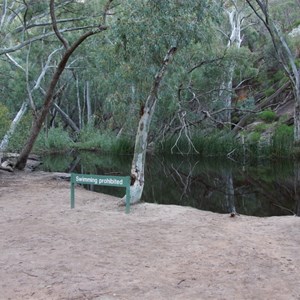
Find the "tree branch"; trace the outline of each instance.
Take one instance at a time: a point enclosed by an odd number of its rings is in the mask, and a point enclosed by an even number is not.
[[[14,52],[21,49],[30,44],[39,40],[42,40],[50,36],[56,35],[55,34],[52,30],[51,32],[45,33],[32,38],[25,41],[17,45],[13,46],[9,48],[4,48],[0,49],[0,56],[5,54]],[[60,30],[60,34],[61,33],[72,31],[76,31],[86,29],[100,28],[99,27],[98,25],[95,25],[91,26],[87,26],[68,28]]]
[[[68,49],[69,45],[68,46],[68,42],[63,36],[58,29],[56,20],[55,11],[54,0],[50,0],[50,14],[52,22],[52,26],[55,33],[58,38],[62,43],[64,45],[65,49]]]
[[[7,11],[7,0],[3,0],[2,10],[0,18],[0,33],[1,31],[3,26]]]

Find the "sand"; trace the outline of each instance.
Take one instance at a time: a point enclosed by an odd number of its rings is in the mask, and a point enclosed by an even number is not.
[[[76,207],[70,210],[70,183],[55,174],[43,172],[19,172],[11,173],[0,171],[0,299],[60,299],[149,299],[153,300],[166,299],[300,299],[300,218],[292,216],[261,218],[240,215],[233,218],[226,214],[225,215],[202,211],[187,207],[141,203],[131,207],[130,214],[126,214],[124,207],[117,206],[120,199],[86,190],[81,187],[76,187]]]

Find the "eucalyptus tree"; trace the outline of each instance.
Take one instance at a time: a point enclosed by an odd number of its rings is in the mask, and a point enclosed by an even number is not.
[[[44,100],[41,109],[36,113],[31,129],[29,136],[19,156],[15,167],[19,169],[24,169],[28,157],[30,153],[47,115],[57,93],[59,93],[59,89],[56,90],[57,85],[62,74],[70,58],[74,52],[87,38],[96,34],[102,32],[107,29],[107,26],[104,24],[106,20],[106,13],[109,11],[112,0],[108,1],[103,14],[103,18],[100,25],[99,24],[95,27],[76,38],[74,42],[70,45],[69,41],[58,28],[55,9],[54,0],[50,0],[50,5],[49,9],[51,20],[51,24],[54,32],[56,36],[63,46],[64,50],[59,62],[53,74],[44,97]]]
[[[62,49],[58,41],[54,39],[55,35],[55,31],[51,29],[52,23],[50,18],[48,1],[21,1],[3,0],[1,6],[2,10],[0,15],[1,25],[0,29],[1,33],[0,62],[2,71],[0,77],[2,82],[1,101],[8,106],[12,114],[16,113],[10,128],[1,143],[2,151],[8,145],[9,138],[29,106],[35,118],[38,114],[37,109],[42,106],[42,99],[46,92],[47,87],[56,64],[56,60]],[[89,5],[85,5],[79,1],[69,0],[62,0],[55,6],[60,15],[56,20],[57,25],[64,27],[59,29],[59,32],[72,39],[77,35],[77,32],[84,30],[97,29],[99,25],[99,20],[103,15],[103,8],[107,2],[102,1],[89,1]],[[64,77],[65,82],[70,82],[71,75]],[[65,90],[66,84],[61,83]],[[96,7],[96,2],[98,10],[93,11]],[[69,63],[70,66],[75,60]],[[88,6],[89,11],[86,10]]]
[[[224,11],[228,17],[230,28],[229,34],[224,32],[225,36],[228,36],[228,41],[226,47],[228,51],[239,51],[241,47],[243,38],[242,33],[244,29],[242,24],[245,23],[245,3],[240,4],[238,0],[229,0],[224,6]],[[225,70],[225,76],[224,80],[221,85],[219,96],[224,103],[225,112],[224,115],[224,122],[231,124],[231,115],[233,92],[233,84],[234,74],[236,67],[236,61],[231,57],[229,64]]]
[[[131,202],[134,203],[140,201],[145,181],[144,174],[145,160],[148,143],[149,133],[152,119],[155,114],[155,109],[163,98],[160,94],[166,95],[163,91],[170,90],[173,95],[177,92],[176,85],[177,67],[179,71],[178,61],[184,58],[186,46],[192,43],[200,43],[205,40],[212,11],[215,8],[212,1],[150,1],[145,0],[140,2],[133,1],[129,1],[122,6],[123,12],[116,25],[116,33],[119,39],[120,51],[130,67],[130,71],[138,75],[139,81],[130,83],[129,88],[138,90],[138,94],[142,96],[144,100],[140,101],[140,117],[136,134],[134,155],[131,168]],[[164,78],[167,67],[171,60],[174,61],[173,67],[169,68],[169,77],[173,77],[173,84],[170,86],[163,84],[169,80]],[[175,97],[169,101],[176,102],[176,97]],[[158,121],[164,116],[157,117]],[[174,58],[175,52],[178,52]],[[177,62],[176,57],[179,57]]]
[[[288,77],[292,85],[294,94],[295,101],[294,110],[294,142],[296,145],[300,145],[300,72],[297,63],[297,59],[293,51],[291,46],[287,40],[287,32],[284,32],[283,28],[280,27],[278,20],[273,17],[272,12],[269,1],[257,0],[249,1],[251,0],[246,0],[248,4],[256,15],[264,25],[271,39],[278,60]],[[274,1],[271,5],[275,6],[280,2]],[[293,1],[290,1],[294,4],[297,4]],[[280,1],[281,5],[284,3]]]

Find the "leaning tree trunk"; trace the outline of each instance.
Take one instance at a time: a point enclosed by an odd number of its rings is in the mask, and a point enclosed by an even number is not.
[[[53,105],[56,111],[60,114],[62,118],[68,126],[70,126],[74,132],[79,133],[80,131],[80,130],[75,123],[70,117],[70,116],[61,109],[58,104],[54,103]]]
[[[66,49],[64,54],[54,73],[46,94],[44,99],[44,103],[41,109],[37,114],[32,125],[31,131],[26,143],[22,150],[16,163],[15,168],[22,170],[24,169],[29,155],[38,136],[46,117],[53,102],[55,93],[55,89],[59,79],[66,66],[67,63],[72,54],[85,39],[95,34],[103,31],[108,28],[105,26],[99,26],[96,30],[88,32],[79,37],[79,39],[73,43],[73,45],[69,47],[66,41],[57,30],[55,17],[54,12],[54,0],[50,0],[50,12],[54,30],[59,38],[63,43]]]
[[[292,84],[295,99],[294,112],[294,142],[296,146],[300,146],[300,72],[297,66],[296,58],[295,58],[290,47],[286,41],[283,34],[277,27],[274,23],[269,13],[268,2],[263,2],[260,0],[251,1],[253,0],[245,0],[251,8],[259,19],[261,20],[268,31],[272,41],[278,60],[282,65]],[[256,3],[262,12],[260,13],[258,8],[256,8],[252,2]]]
[[[13,120],[11,124],[9,129],[2,140],[0,146],[0,152],[4,152],[6,149],[8,145],[10,139],[13,134],[14,133],[17,126],[20,122],[27,109],[28,104],[26,103],[28,102],[23,102],[23,103],[17,114]]]
[[[144,180],[145,182],[144,173],[145,163],[147,146],[148,144],[148,135],[151,122],[157,101],[157,98],[160,85],[161,82],[170,60],[176,52],[176,48],[172,47],[168,52],[164,59],[162,66],[160,70],[156,75],[149,95],[144,106],[141,110],[141,115],[137,131],[135,143],[134,154],[134,158],[133,156],[131,171],[130,202],[133,203],[140,202],[144,186]]]

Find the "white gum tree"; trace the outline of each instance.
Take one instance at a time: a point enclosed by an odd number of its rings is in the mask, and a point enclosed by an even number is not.
[[[143,108],[142,109],[136,135],[134,153],[131,169],[131,179],[130,194],[131,198],[130,201],[132,204],[140,201],[142,194],[145,180],[144,176],[145,162],[148,143],[148,135],[151,122],[155,109],[158,99],[158,95],[161,82],[164,76],[168,66],[173,57],[176,52],[176,47],[171,47],[165,57],[163,61],[162,65],[160,69],[155,76],[150,92]]]
[[[227,50],[240,50],[243,39],[242,33],[243,29],[244,16],[245,4],[240,4],[238,0],[229,0],[224,7],[225,12],[228,17],[230,28],[230,33],[222,32],[228,37],[228,41],[226,46]],[[224,105],[225,110],[224,115],[223,122],[231,124],[231,110],[232,106],[233,86],[233,82],[234,74],[236,67],[236,62],[231,59],[227,68],[224,80],[221,85],[219,96]]]

